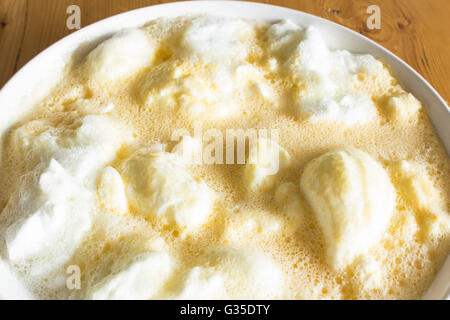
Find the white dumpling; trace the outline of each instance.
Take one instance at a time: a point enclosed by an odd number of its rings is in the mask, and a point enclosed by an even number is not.
[[[283,289],[285,285],[285,277],[279,265],[270,257],[262,252],[251,250],[240,250],[232,248],[222,248],[209,252],[206,257],[207,261],[207,266],[199,266],[192,269],[185,278],[185,281],[179,284],[180,290],[176,298],[183,299],[200,299],[208,297],[214,299],[283,299]]]
[[[125,265],[117,272],[108,276],[95,285],[89,291],[87,295],[87,299],[102,300],[146,300],[156,298],[172,274],[175,264],[170,255],[164,252],[154,251],[150,251],[139,255],[134,258]]]
[[[84,238],[91,228],[95,205],[93,194],[71,175],[55,160],[51,160],[49,167],[45,170],[35,185],[22,186],[23,190],[14,195],[2,214],[4,221],[1,226],[5,233],[6,247],[9,261],[16,264],[25,264],[32,263],[29,267],[31,276],[42,276],[51,272],[65,273],[64,266],[82,244]]]
[[[125,161],[119,170],[126,184],[126,191],[129,203],[139,215],[153,217],[166,224],[174,225],[184,229],[196,228],[205,223],[211,214],[215,196],[212,190],[203,182],[195,179],[181,166],[175,160],[175,156],[164,152],[139,152]]]
[[[276,142],[268,139],[260,138],[255,141],[255,143],[250,145],[248,160],[244,170],[244,178],[246,185],[249,190],[256,190],[271,187],[275,181],[276,175],[279,171],[281,169],[287,166],[290,162],[290,158],[289,153]]]
[[[312,208],[323,233],[326,242],[328,256],[330,264],[338,268],[342,267],[350,263],[357,257],[363,254],[380,239],[387,228],[395,206],[395,191],[384,168],[368,154],[355,148],[348,147],[328,152],[308,163],[301,177],[300,187]]]
[[[144,30],[136,29],[129,29],[118,33],[111,38],[106,40],[99,45],[92,51],[88,55],[85,63],[89,79],[99,83],[116,80],[129,77],[140,70],[151,65],[153,61],[157,48],[155,42],[145,34]]]

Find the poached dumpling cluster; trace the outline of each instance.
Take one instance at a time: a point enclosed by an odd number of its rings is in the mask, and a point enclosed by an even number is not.
[[[8,178],[2,183],[0,226],[0,297],[16,296],[38,298],[111,299],[217,299],[420,298],[450,248],[449,191],[450,163],[419,102],[399,86],[386,65],[372,56],[329,49],[316,27],[302,28],[288,20],[270,24],[242,19],[207,16],[188,16],[156,20],[141,28],[123,30],[102,42],[69,68],[63,81],[46,100],[37,104],[34,114],[12,129],[5,142],[0,171]],[[246,144],[244,163],[227,163],[230,144],[211,149],[213,137],[226,142],[221,133],[228,129],[252,129],[256,128],[278,129],[276,137],[259,136]],[[173,133],[181,128],[196,132],[200,125],[205,131],[194,138],[187,134],[172,140]],[[79,271],[78,286],[72,287],[75,275],[68,270]],[[205,158],[219,160],[206,164]]]

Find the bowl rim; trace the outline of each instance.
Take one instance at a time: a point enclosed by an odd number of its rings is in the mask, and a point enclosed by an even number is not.
[[[59,53],[57,49],[66,48],[68,53],[73,53],[82,43],[95,41],[100,36],[108,36],[115,32],[124,28],[120,22],[126,21],[133,17],[137,17],[145,23],[128,23],[125,28],[133,26],[141,26],[159,17],[179,16],[185,14],[196,14],[200,13],[211,14],[218,16],[234,16],[265,21],[269,20],[277,21],[291,17],[301,20],[312,21],[329,30],[348,35],[350,43],[356,39],[362,43],[366,43],[370,50],[364,52],[378,57],[385,61],[390,67],[401,85],[416,95],[409,87],[416,85],[421,93],[417,95],[421,101],[426,100],[437,106],[434,110],[424,103],[425,108],[431,121],[447,150],[450,154],[450,127],[439,132],[436,122],[450,123],[450,108],[446,102],[426,79],[403,60],[376,42],[349,28],[324,18],[298,10],[274,5],[254,2],[223,0],[203,0],[199,1],[183,1],[152,5],[139,8],[117,14],[95,22],[80,29],[60,39],[39,53],[18,70],[4,85],[0,90],[0,103],[8,97],[7,93],[21,86],[21,82],[30,73],[47,57]],[[450,254],[437,274],[423,298],[439,299],[446,298],[450,287]],[[408,74],[414,78],[408,86],[404,82]],[[145,21],[145,14],[152,11],[157,14],[149,14],[149,18]],[[212,12],[218,8],[225,9],[226,15],[222,10],[216,13]],[[104,31],[107,25],[110,26],[108,32]],[[429,114],[431,109],[435,116]],[[261,14],[266,18],[258,18]],[[117,27],[111,27],[115,22]],[[169,15],[162,14],[168,11]],[[309,22],[302,26],[310,25]],[[407,75],[402,75],[403,71]],[[376,51],[375,55],[372,51]]]

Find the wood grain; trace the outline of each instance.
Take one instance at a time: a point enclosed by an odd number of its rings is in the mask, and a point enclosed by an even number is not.
[[[18,59],[21,54],[25,31],[25,27],[27,16],[26,1],[4,0],[0,2],[0,86],[2,86],[6,80],[12,76],[18,68]]]
[[[440,93],[446,100],[450,102],[450,82],[448,78],[450,69],[450,0],[444,0],[327,0],[276,0],[264,1],[258,0],[262,2],[282,6],[307,12],[334,21],[350,28],[372,39],[393,52],[408,63],[426,78]],[[0,88],[19,69],[41,51],[56,41],[73,32],[66,27],[67,7],[73,3],[81,8],[82,27],[115,14],[142,7],[172,1],[136,0],[0,0]],[[366,8],[373,3],[381,8],[381,30],[369,30],[366,25],[367,15]]]

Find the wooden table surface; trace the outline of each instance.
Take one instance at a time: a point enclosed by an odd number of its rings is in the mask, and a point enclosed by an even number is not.
[[[329,19],[357,31],[374,40],[403,59],[425,77],[440,93],[446,100],[450,102],[450,0],[295,0],[276,0],[258,1],[296,9]],[[66,12],[68,6],[74,4],[81,8],[81,26],[83,27],[102,19],[128,10],[171,1],[139,0],[0,0],[0,88],[19,69],[27,62],[44,49],[58,40],[74,31],[66,28],[66,21],[69,16]],[[381,30],[368,30],[366,22],[369,16],[366,12],[368,5],[378,5],[381,10]]]

